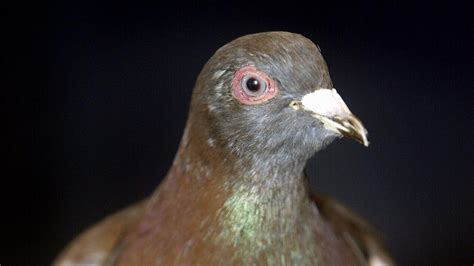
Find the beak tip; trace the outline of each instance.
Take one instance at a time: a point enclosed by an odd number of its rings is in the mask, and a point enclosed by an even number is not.
[[[368,147],[370,143],[366,138],[363,143],[364,146],[367,147]]]
[[[365,132],[366,133],[362,135],[362,144],[366,147],[368,147],[370,143],[368,140],[367,135],[368,131],[367,133],[367,130],[364,130]]]

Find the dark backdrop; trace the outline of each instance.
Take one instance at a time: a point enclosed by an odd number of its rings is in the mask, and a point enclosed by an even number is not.
[[[302,4],[295,2],[258,4],[242,2],[232,4],[225,2],[185,4],[90,3],[80,1],[66,4],[45,3],[4,8],[3,58],[5,62],[2,104],[4,119],[3,154],[7,156],[2,172],[2,244],[1,265],[46,265],[78,233],[101,218],[150,194],[161,180],[172,160],[182,132],[193,85],[200,68],[218,47],[239,36],[260,31],[281,30],[301,33],[320,45],[329,66],[334,84],[351,108],[364,122],[370,133],[371,146],[367,149],[349,140],[342,140],[315,156],[308,165],[313,186],[339,199],[360,213],[384,232],[388,243],[399,265],[472,265],[474,261],[473,159],[472,30],[471,6],[450,2],[439,4],[430,1],[413,3],[374,1],[368,2]]]

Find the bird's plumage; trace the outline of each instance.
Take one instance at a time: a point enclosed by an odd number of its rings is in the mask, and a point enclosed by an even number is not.
[[[366,137],[365,127],[346,108],[336,116],[330,116],[326,113],[318,113],[301,99],[316,90],[331,89],[332,85],[327,68],[318,48],[309,40],[300,35],[283,32],[271,32],[244,36],[233,41],[218,50],[206,64],[198,77],[194,90],[188,119],[183,137],[174,161],[165,179],[152,196],[142,202],[106,219],[84,233],[68,246],[54,264],[69,265],[92,262],[98,265],[375,265],[393,265],[374,231],[361,219],[336,202],[311,192],[303,171],[307,160],[314,154],[342,135],[358,138]],[[248,88],[245,82],[250,78],[262,87]],[[328,128],[322,119],[331,119],[339,128]]]

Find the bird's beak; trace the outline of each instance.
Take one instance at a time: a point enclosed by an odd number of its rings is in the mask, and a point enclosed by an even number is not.
[[[354,115],[351,112],[345,103],[335,89],[318,89],[313,92],[304,95],[300,101],[291,101],[290,106],[295,109],[301,109],[305,111],[310,112],[312,116],[318,119],[326,129],[347,137],[354,139],[360,143],[367,147],[369,143],[367,139],[367,131],[360,120]]]

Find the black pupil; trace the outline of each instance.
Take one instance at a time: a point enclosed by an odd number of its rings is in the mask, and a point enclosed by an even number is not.
[[[246,83],[247,89],[253,92],[256,92],[260,90],[260,83],[258,79],[253,78],[249,78]]]

